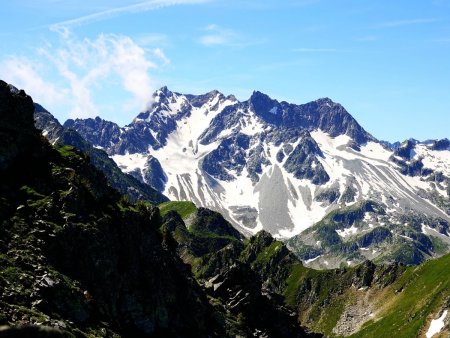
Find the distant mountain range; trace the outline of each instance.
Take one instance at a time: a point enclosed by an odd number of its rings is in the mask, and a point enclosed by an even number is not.
[[[345,263],[350,265],[367,259],[386,261],[397,260],[407,263],[417,263],[449,251],[450,203],[450,149],[448,140],[434,140],[423,143],[413,140],[392,144],[378,140],[367,132],[341,105],[326,98],[300,105],[277,101],[256,90],[247,101],[240,102],[233,96],[225,96],[216,90],[203,95],[182,95],[164,87],[153,94],[154,103],[150,110],[140,113],[129,125],[122,127],[100,118],[67,120],[63,127],[75,130],[94,147],[106,151],[123,171],[148,184],[173,200],[191,200],[197,205],[219,211],[238,229],[247,236],[263,229],[280,238],[289,239],[290,248],[311,266],[329,268]]]

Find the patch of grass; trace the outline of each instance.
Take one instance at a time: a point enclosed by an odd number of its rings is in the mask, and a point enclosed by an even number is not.
[[[25,185],[21,187],[20,190],[22,193],[26,194],[27,198],[36,199],[41,199],[45,197],[45,196],[35,191],[33,188],[26,185]]]
[[[77,156],[77,151],[76,153],[75,147],[67,145],[63,145],[65,146],[60,146],[56,147],[56,148],[62,157],[66,158],[69,157]]]
[[[270,258],[274,256],[279,249],[283,246],[282,242],[276,241],[274,241],[267,247],[261,252],[258,255],[255,260],[254,264],[263,263],[267,263],[270,259]]]
[[[158,207],[159,207],[161,216],[165,216],[169,211],[174,211],[178,213],[182,218],[183,219],[185,219],[195,212],[197,208],[196,208],[195,204],[189,201],[171,201],[160,204]]]
[[[20,283],[20,278],[23,274],[23,271],[20,269],[14,266],[8,266],[0,271],[0,275],[6,280],[11,283]]]

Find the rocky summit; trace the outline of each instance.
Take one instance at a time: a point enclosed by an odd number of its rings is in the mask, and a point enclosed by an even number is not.
[[[123,127],[101,119],[67,120],[63,127],[75,130],[95,147],[103,149],[123,171],[148,184],[173,200],[190,200],[196,204],[219,212],[246,236],[265,230],[278,238],[289,239],[289,247],[301,257],[307,265],[324,268],[336,267],[343,263],[351,265],[369,259],[385,262],[397,261],[412,265],[449,252],[450,190],[450,150],[447,139],[422,142],[411,140],[395,144],[379,141],[362,128],[342,105],[325,98],[299,105],[278,101],[256,90],[247,101],[240,102],[232,95],[226,96],[215,90],[203,95],[182,95],[164,87],[153,94],[154,103],[149,110],[141,113],[128,125]],[[366,209],[367,202],[377,207]],[[346,216],[338,220],[335,215],[358,215]]]

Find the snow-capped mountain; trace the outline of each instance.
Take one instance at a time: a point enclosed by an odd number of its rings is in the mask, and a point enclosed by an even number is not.
[[[332,211],[347,207],[362,201],[372,201],[380,204],[393,223],[401,215],[418,214],[447,223],[450,219],[449,185],[450,169],[450,150],[448,140],[430,141],[424,144],[412,140],[390,148],[367,133],[341,105],[326,98],[300,105],[277,101],[260,92],[254,92],[248,101],[239,102],[234,96],[226,96],[216,91],[201,95],[185,95],[173,92],[164,87],[154,93],[154,104],[150,110],[139,114],[130,125],[122,128],[115,124],[101,119],[69,120],[63,126],[76,130],[94,146],[105,150],[124,171],[155,187],[171,199],[192,201],[197,204],[220,212],[244,233],[251,234],[263,229],[281,238],[288,238],[298,234],[321,220]],[[448,237],[447,230],[441,230],[442,234]],[[385,218],[378,223],[387,224]],[[431,220],[426,226],[433,228]],[[376,216],[371,223],[377,222]]]

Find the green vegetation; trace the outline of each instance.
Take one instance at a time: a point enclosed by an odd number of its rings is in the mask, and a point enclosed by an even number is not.
[[[254,262],[254,264],[261,263],[267,263],[277,252],[283,245],[282,243],[278,241],[274,241],[267,247],[261,252],[259,253]]]
[[[380,307],[380,311],[374,319],[365,324],[361,331],[351,337],[385,337],[394,336],[398,338],[403,338],[416,337],[421,328],[423,328],[430,314],[437,314],[442,307],[448,302],[450,295],[450,255],[446,255],[441,258],[429,261],[417,267],[409,267],[405,273],[384,292],[380,293],[378,304]]]
[[[195,204],[189,201],[170,201],[157,205],[160,210],[161,216],[165,216],[169,211],[174,211],[178,213],[182,218],[182,219],[186,219],[188,217],[197,210]]]
[[[66,158],[70,157],[77,156],[77,152],[74,146],[64,145],[62,146],[57,146],[56,148],[61,155]]]
[[[45,196],[37,192],[32,188],[26,185],[25,185],[20,188],[20,191],[25,194],[27,198],[36,199],[40,199],[44,197]]]

